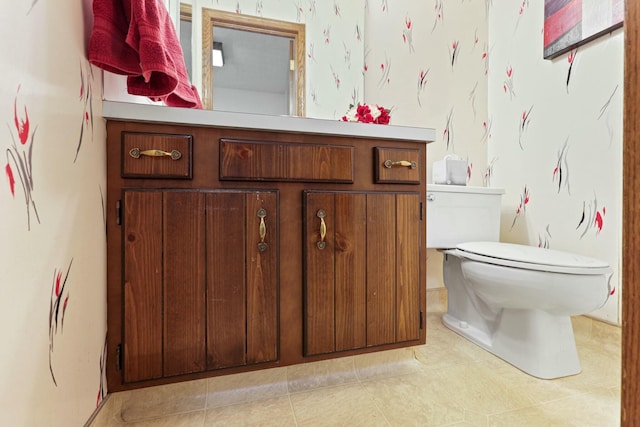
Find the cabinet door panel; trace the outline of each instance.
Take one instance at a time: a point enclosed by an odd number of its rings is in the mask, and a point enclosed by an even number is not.
[[[207,365],[211,369],[277,360],[278,325],[277,282],[277,201],[275,192],[213,192],[206,195],[207,227],[207,314]],[[264,222],[265,238],[261,241],[260,230],[261,218]],[[264,209],[264,218],[258,216],[259,209]],[[265,243],[264,250],[260,250],[258,243]]]
[[[245,262],[245,205],[244,194],[220,192],[207,194],[207,229],[209,238],[207,242],[207,341],[208,368],[218,368],[245,364],[246,343],[245,304],[246,291]]]
[[[333,193],[307,193],[304,198],[305,204],[304,210],[305,214],[304,223],[305,232],[303,234],[305,253],[305,287],[304,319],[305,321],[304,354],[309,355],[327,353],[335,351],[335,286],[334,281],[335,267],[334,244],[335,222],[335,202]],[[321,240],[321,225],[323,218],[327,230],[322,250],[318,245]],[[324,212],[324,218],[318,216],[319,212]]]
[[[395,194],[380,194],[368,193],[367,198],[367,346],[372,346],[391,343],[395,342],[396,298],[396,288],[395,284],[396,274],[396,211]]]
[[[277,269],[278,254],[277,205],[276,193],[259,192],[246,194],[246,213],[247,223],[246,246],[247,308],[246,320],[247,324],[247,363],[255,363],[278,360],[278,292]],[[264,242],[260,235],[260,218],[258,214],[260,209],[264,209]]]
[[[416,193],[372,193],[307,191],[304,196],[305,204],[305,356],[375,346],[419,339],[420,295],[420,196]],[[321,251],[315,244],[319,238],[319,220],[316,215],[320,208],[326,211],[325,221],[327,225],[326,247]]]
[[[203,371],[206,367],[205,358],[205,311],[204,214],[204,198],[201,193],[192,191],[164,192],[163,214],[164,242],[164,275],[165,279],[164,294],[164,376]]]
[[[124,252],[124,344],[123,350],[124,382],[131,382],[162,377],[163,354],[162,349],[162,279],[162,192],[151,192],[127,191],[124,196],[124,226],[123,230]]]
[[[397,321],[397,342],[420,339],[420,288],[421,284],[420,277],[420,249],[422,242],[420,230],[420,198],[418,194],[399,194],[397,198]]]
[[[335,351],[361,348],[366,346],[366,290],[367,285],[366,262],[366,196],[362,194],[353,194],[337,193],[335,197],[335,289]]]

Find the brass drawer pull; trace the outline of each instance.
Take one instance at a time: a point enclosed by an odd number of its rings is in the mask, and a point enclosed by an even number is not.
[[[316,215],[320,220],[320,240],[316,244],[319,250],[325,249],[326,245],[325,239],[327,230],[326,224],[324,220],[326,213],[323,209],[319,209]]]
[[[417,163],[414,161],[405,161],[407,160],[395,161],[387,160],[384,162],[384,166],[389,169],[395,166],[410,167],[411,169],[415,169],[417,167]]]
[[[258,250],[263,253],[268,248],[268,244],[264,242],[267,230],[264,218],[267,216],[267,212],[264,208],[260,208],[257,212],[258,219],[260,217],[259,231],[260,241],[258,244]]]
[[[140,156],[161,157],[167,156],[174,160],[179,160],[182,156],[181,152],[177,150],[173,150],[170,152],[159,150],[153,149],[141,151],[139,148],[134,148],[129,151],[130,156],[136,159],[140,158]]]

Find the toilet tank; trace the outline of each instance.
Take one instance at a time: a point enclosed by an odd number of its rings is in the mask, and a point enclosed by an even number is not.
[[[438,248],[442,249],[455,247],[458,243],[476,241],[498,241],[500,233],[501,199],[504,189],[466,186],[427,184],[427,208],[426,212],[427,224],[427,248]]]

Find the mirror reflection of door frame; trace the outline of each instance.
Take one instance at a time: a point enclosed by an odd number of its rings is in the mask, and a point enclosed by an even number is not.
[[[285,37],[293,39],[295,48],[294,59],[292,66],[295,71],[295,114],[301,117],[305,116],[305,28],[304,24],[295,23],[216,10],[203,8],[202,13],[202,100],[204,109],[213,109],[213,71],[211,50],[213,43],[213,27],[215,26]]]

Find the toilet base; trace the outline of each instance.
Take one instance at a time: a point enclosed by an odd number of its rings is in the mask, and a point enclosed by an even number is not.
[[[551,379],[580,374],[581,368],[576,347],[571,320],[570,316],[557,316],[538,310],[503,309],[496,317],[493,329],[488,332],[482,330],[475,325],[463,319],[459,319],[448,313],[443,316],[443,324],[448,328],[528,374],[541,379]]]

